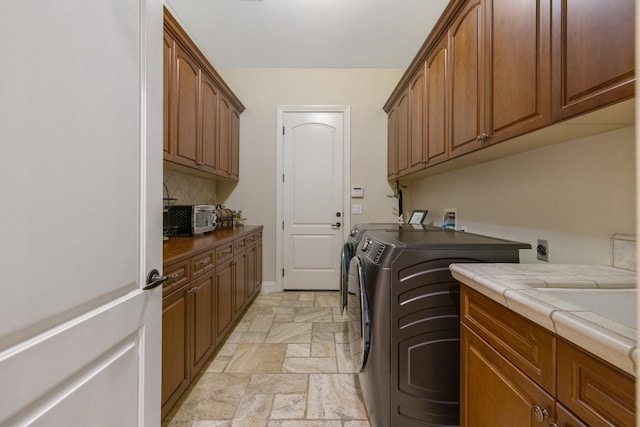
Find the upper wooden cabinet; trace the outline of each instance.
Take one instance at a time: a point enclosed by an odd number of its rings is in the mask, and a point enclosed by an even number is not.
[[[449,147],[449,158],[470,152],[482,147],[482,141],[479,137],[484,131],[484,56],[482,50],[484,46],[483,29],[483,1],[474,0],[469,2],[455,20],[449,32],[450,60],[450,97],[451,113]]]
[[[244,107],[193,42],[165,8],[164,63],[164,160],[184,166],[191,170],[208,173],[213,177],[238,180],[237,166],[232,174],[230,166],[233,162],[232,153],[239,153],[239,117]],[[231,110],[237,117],[232,117]],[[225,109],[221,114],[220,108]]]
[[[567,0],[452,0],[383,108],[389,115],[389,179],[401,178],[442,162],[533,131],[578,114],[589,112],[634,96],[634,0],[616,0],[611,2]],[[403,100],[406,96],[409,100],[406,113],[408,130],[404,131]]]
[[[634,30],[635,0],[563,0],[553,2],[553,50],[552,54],[553,72],[553,120],[560,120],[629,98],[634,97],[635,67]]]

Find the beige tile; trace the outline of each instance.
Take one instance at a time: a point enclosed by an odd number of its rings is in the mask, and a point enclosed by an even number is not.
[[[313,342],[311,345],[311,357],[336,357],[336,353],[335,344],[330,342]]]
[[[260,314],[261,315],[256,315],[255,319],[251,323],[247,331],[254,332],[268,332],[272,324],[273,324],[275,315],[273,314],[266,315]]]
[[[270,343],[307,343],[311,342],[311,333],[312,325],[307,323],[274,323],[271,328],[266,338],[265,342]]]
[[[358,396],[359,390],[353,375],[335,374],[327,375],[311,374],[310,378],[307,415],[308,419],[326,419],[367,420],[367,415],[365,409]]]
[[[225,372],[230,373],[280,373],[282,364],[287,346],[279,344],[239,344],[233,356],[226,367]]]
[[[192,425],[191,423],[191,427],[231,427],[231,421],[227,420],[203,420],[199,421],[195,421]]]
[[[342,427],[342,421],[332,421],[310,420],[297,420],[273,421],[273,420],[268,423],[267,427]]]
[[[316,297],[314,307],[328,307],[332,308],[335,307],[339,307],[339,293],[328,294],[330,295],[325,294],[317,295]]]
[[[337,365],[336,358],[332,357],[305,357],[301,358],[291,357],[286,357],[282,366],[282,372],[297,373],[337,373]]]
[[[217,356],[209,362],[205,367],[204,366],[202,372],[207,372],[222,373],[226,367],[231,357],[227,356]]]
[[[308,375],[304,374],[256,374],[252,375],[249,383],[246,387],[246,392],[256,394],[265,393],[306,393],[308,388]]]
[[[283,323],[290,323],[294,321],[294,316],[293,312],[288,314],[276,314],[274,320],[274,322]]]
[[[354,372],[353,366],[351,360],[350,345],[346,344],[336,343],[336,356],[338,368],[338,372],[341,373],[349,374]]]
[[[327,308],[311,307],[302,307],[295,310],[294,322],[333,322],[333,315],[331,309]]]
[[[347,332],[338,332],[336,333],[335,334],[335,342],[338,343],[349,343],[349,337]]]
[[[267,335],[267,331],[259,332],[246,331],[244,332],[234,332],[229,338],[227,342],[238,344],[245,343],[263,343]]]
[[[356,421],[345,421],[344,423],[344,427],[371,427],[369,421],[362,420],[358,420]]]
[[[276,394],[273,401],[270,419],[301,419],[305,417],[306,401],[306,394]]]
[[[237,408],[236,413],[232,421],[232,427],[266,427],[273,402],[273,394],[245,394]]]
[[[223,356],[227,356],[232,357],[237,347],[237,343],[229,343],[228,340],[218,352],[216,356],[217,357]]]
[[[299,298],[300,301],[312,301],[315,299],[316,295],[316,293],[311,291],[304,291],[306,292],[301,292]]]
[[[312,334],[312,342],[328,342],[332,343],[335,342],[335,333],[328,331],[314,331]]]
[[[282,297],[282,301],[299,301],[300,299],[300,293],[298,292],[285,292]]]
[[[313,307],[315,301],[311,300],[283,300],[281,304],[281,306],[288,307]]]
[[[285,357],[307,357],[311,356],[311,344],[297,344],[287,344],[287,349]]]
[[[344,323],[340,322],[333,322],[329,323],[313,323],[313,332],[319,331],[336,332],[348,332],[348,325]]]

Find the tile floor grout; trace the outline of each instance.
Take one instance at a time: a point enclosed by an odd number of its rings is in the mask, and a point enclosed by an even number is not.
[[[362,400],[357,376],[352,373],[349,351],[346,315],[341,315],[338,306],[338,292],[305,291],[299,292],[288,291],[259,294],[245,313],[221,349],[205,363],[198,376],[163,422],[162,427],[370,427]]]

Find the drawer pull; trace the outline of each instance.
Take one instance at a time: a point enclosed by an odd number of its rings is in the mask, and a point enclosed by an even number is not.
[[[201,266],[205,266],[211,263],[210,259],[206,259],[196,263],[196,264],[197,267]]]
[[[231,251],[224,251],[226,252],[221,252],[220,256],[223,257],[227,257],[225,256],[231,255]]]
[[[171,280],[174,281],[179,279],[180,275],[177,273],[176,273],[171,276],[170,277]]]
[[[536,421],[541,423],[550,416],[548,412],[547,409],[543,409],[536,405],[532,408],[534,416],[536,420]]]

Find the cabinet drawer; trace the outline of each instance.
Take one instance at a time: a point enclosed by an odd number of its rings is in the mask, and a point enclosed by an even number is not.
[[[556,351],[556,338],[548,331],[468,287],[463,285],[461,289],[461,314],[462,322],[493,346],[511,362],[550,393],[555,395],[556,385],[555,357]]]
[[[558,386],[557,397],[560,402],[583,420],[590,426],[636,426],[635,403],[635,382],[633,378],[585,352],[561,340],[558,340]]]
[[[256,239],[256,241],[258,241],[262,240],[263,231],[261,230],[255,233]]]
[[[166,296],[173,292],[191,280],[190,269],[190,260],[186,260],[181,262],[170,264],[163,267],[163,275],[168,276],[169,279],[163,284],[163,296]]]
[[[249,246],[254,245],[256,241],[256,233],[252,233],[246,236],[246,245]]]
[[[233,243],[228,243],[221,246],[217,247],[215,251],[217,264],[219,264],[232,258],[233,256]]]
[[[191,258],[192,278],[195,278],[209,271],[215,267],[215,251],[212,250],[199,255],[197,255]]]
[[[233,242],[234,249],[234,253],[240,252],[246,249],[247,244],[246,239],[246,237],[242,237],[237,239]]]

